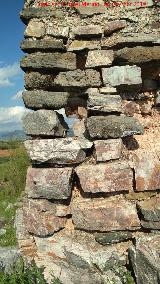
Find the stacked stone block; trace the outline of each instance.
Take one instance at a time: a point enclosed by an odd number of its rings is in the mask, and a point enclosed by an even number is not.
[[[26,107],[32,109],[23,120],[24,131],[31,137],[24,143],[32,163],[27,172],[26,191],[23,208],[17,211],[16,223],[19,246],[23,254],[34,259],[38,265],[44,265],[46,278],[49,284],[52,272],[65,284],[76,283],[127,283],[127,276],[131,271],[137,282],[158,284],[160,272],[158,261],[160,218],[159,192],[160,186],[160,158],[159,90],[159,50],[158,31],[150,29],[150,18],[147,23],[148,33],[141,31],[141,20],[130,25],[130,17],[134,15],[126,10],[117,12],[102,10],[102,1],[99,8],[76,8],[68,9],[63,7],[56,9],[37,7],[37,1],[26,1],[25,8],[21,13],[21,18],[27,26],[25,32],[25,38],[21,45],[22,50],[28,54],[21,61],[21,67],[25,72],[25,89],[23,99]],[[64,108],[66,116],[76,115],[78,119],[73,125],[73,136],[69,138],[67,119],[57,111]],[[156,7],[133,10],[138,17],[142,14],[149,13],[153,22],[157,20]]]

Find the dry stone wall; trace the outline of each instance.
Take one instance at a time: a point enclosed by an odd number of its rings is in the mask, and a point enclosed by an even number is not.
[[[40,1],[27,0],[21,13],[21,19],[26,24],[25,37],[21,44],[21,49],[28,54],[21,60],[21,67],[25,72],[25,90],[23,96],[25,106],[31,110],[23,120],[24,130],[30,138],[24,143],[32,163],[27,172],[25,196],[23,202],[23,208],[17,211],[16,223],[18,243],[23,255],[36,261],[37,265],[44,265],[46,279],[50,283],[52,272],[63,284],[96,283],[116,284],[131,283],[132,275],[137,284],[158,284],[160,280],[159,254],[160,250],[160,102],[159,80],[160,44],[159,36],[160,28],[158,19],[159,3],[150,1],[140,7],[134,5],[106,8],[103,1],[99,1],[99,6],[95,7],[81,5],[76,7],[46,7],[38,6]],[[76,117],[72,127],[72,136],[68,122],[70,117]]]

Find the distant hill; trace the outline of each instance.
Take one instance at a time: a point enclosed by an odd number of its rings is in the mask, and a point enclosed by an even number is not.
[[[19,140],[23,140],[27,139],[27,137],[24,132],[23,130],[14,130],[16,131],[8,132],[0,132],[0,140],[8,140],[12,139],[13,140],[17,139]]]

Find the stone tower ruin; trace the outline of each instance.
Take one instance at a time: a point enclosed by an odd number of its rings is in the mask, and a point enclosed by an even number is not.
[[[16,224],[18,243],[23,256],[34,260],[38,266],[43,266],[46,279],[50,283],[53,274],[64,284],[125,284],[134,279],[137,284],[158,284],[160,280],[160,264],[159,260],[160,244],[160,110],[159,76],[160,72],[159,6],[158,2],[115,2],[95,2],[74,2],[64,5],[62,1],[56,5],[51,1],[26,0],[20,16],[26,26],[24,39],[21,44],[21,49],[28,54],[21,60],[21,67],[25,73],[25,89],[23,96],[25,106],[30,110],[23,120],[24,129],[29,138],[24,144],[33,165],[28,168],[23,208],[17,210]]]

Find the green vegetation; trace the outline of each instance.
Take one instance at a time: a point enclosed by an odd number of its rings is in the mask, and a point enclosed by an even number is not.
[[[29,160],[23,145],[24,144],[17,141],[9,141],[7,142],[0,142],[0,148],[4,150],[14,149],[14,154],[9,157],[0,157],[0,228],[2,227],[6,230],[6,234],[2,235],[0,233],[0,246],[14,246],[16,243],[16,239],[14,227],[14,220],[18,202],[22,192],[24,191],[25,185],[26,175],[26,171],[29,165]]]
[[[2,164],[9,161],[10,158],[8,157],[0,157],[0,164]]]
[[[134,278],[132,276],[131,271],[127,270],[125,270],[121,267],[119,267],[119,269],[118,269],[120,274],[123,279],[124,283],[129,284],[135,284]]]
[[[134,278],[132,276],[130,271],[127,271],[124,275],[126,278],[126,283],[129,284],[135,284]]]
[[[16,149],[21,145],[21,142],[17,140],[11,140],[7,141],[0,141],[0,150],[3,150]]]
[[[33,264],[27,268],[24,268],[23,262],[21,261],[19,265],[15,270],[14,272],[10,274],[6,274],[2,272],[0,274],[0,284],[47,284],[46,280],[44,278],[43,272],[43,268],[39,268],[34,264],[33,266]],[[52,284],[61,284],[61,283],[57,278],[53,277]]]

